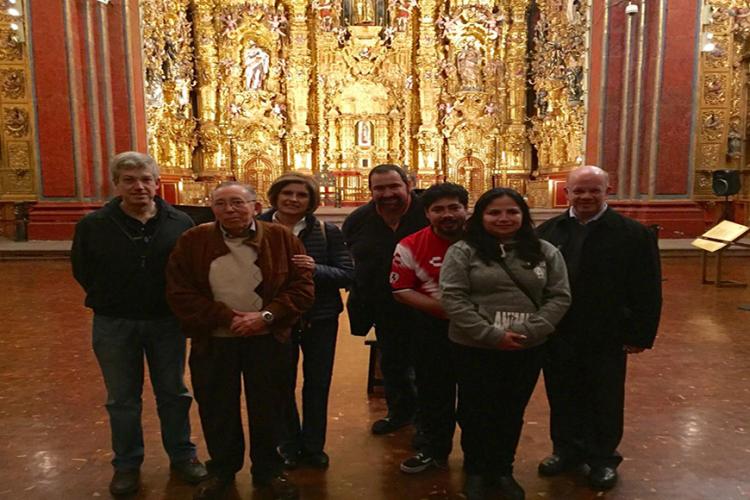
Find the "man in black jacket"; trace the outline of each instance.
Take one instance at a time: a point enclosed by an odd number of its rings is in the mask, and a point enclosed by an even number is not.
[[[414,419],[416,408],[416,393],[411,375],[411,338],[413,325],[411,308],[397,302],[393,297],[389,279],[393,254],[396,244],[405,237],[427,226],[428,222],[421,204],[416,196],[410,193],[410,185],[405,171],[396,165],[385,164],[374,167],[369,174],[369,187],[373,200],[358,208],[347,217],[342,228],[345,240],[353,255],[355,267],[354,285],[350,293],[366,304],[372,315],[381,356],[381,367],[388,410],[387,416],[373,423],[372,432],[377,435],[386,434],[411,423]]]
[[[114,157],[110,164],[112,179],[118,196],[100,209],[86,216],[77,224],[72,251],[73,274],[86,292],[86,306],[94,309],[93,330],[93,347],[105,381],[114,455],[112,462],[115,471],[109,490],[115,495],[134,493],[139,487],[139,470],[144,457],[144,449],[141,422],[141,397],[144,373],[143,358],[147,359],[161,424],[162,440],[171,462],[171,467],[185,482],[196,483],[208,476],[204,466],[196,459],[196,447],[190,440],[189,410],[192,398],[183,382],[186,341],[166,301],[165,290],[165,269],[168,258],[178,237],[193,225],[191,219],[156,196],[159,178],[156,162],[150,156],[136,152],[124,152]]]
[[[571,172],[566,188],[570,209],[545,223],[538,229],[540,237],[558,246],[566,261],[572,293],[572,305],[548,343],[548,358],[544,367],[545,384],[551,411],[550,427],[554,453],[539,463],[539,473],[548,477],[585,463],[590,467],[589,483],[595,489],[610,489],[617,481],[617,467],[623,458],[616,452],[623,433],[624,393],[627,355],[641,352],[652,347],[657,332],[661,307],[661,278],[658,246],[654,234],[637,221],[623,216],[607,206],[608,174],[597,167],[585,166]]]

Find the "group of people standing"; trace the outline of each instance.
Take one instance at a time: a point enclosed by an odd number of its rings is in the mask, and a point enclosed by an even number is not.
[[[110,168],[118,197],[77,224],[72,254],[74,275],[86,292],[86,305],[94,310],[93,346],[104,377],[114,453],[111,492],[117,496],[137,491],[144,452],[140,419],[145,357],[148,363],[165,445],[175,475],[198,486],[194,499],[223,499],[244,462],[245,446],[240,404],[243,385],[247,404],[252,482],[278,499],[298,499],[300,491],[282,471],[303,465],[324,468],[330,463],[325,448],[328,399],[344,287],[349,289],[347,306],[353,334],[376,328],[388,413],[372,424],[372,434],[387,434],[415,423],[417,453],[400,464],[405,474],[446,466],[458,422],[464,459],[466,497],[477,500],[496,487],[508,499],[524,499],[524,491],[513,477],[513,463],[528,402],[543,369],[551,413],[552,454],[539,464],[539,474],[554,475],[584,466],[593,488],[610,489],[617,482],[618,445],[622,436],[626,356],[653,346],[661,305],[659,257],[654,235],[643,226],[606,206],[607,173],[595,167],[578,168],[567,181],[570,209],[535,230],[526,200],[513,189],[495,188],[481,195],[469,217],[467,191],[461,186],[444,182],[415,195],[405,171],[395,165],[378,165],[368,175],[372,201],[350,213],[341,229],[314,216],[321,198],[314,179],[294,172],[279,177],[268,190],[271,209],[263,213],[253,188],[237,182],[222,182],[212,192],[211,205],[216,221],[193,227],[190,219],[157,196],[159,173],[152,157],[129,151],[113,158]],[[183,382],[186,336],[191,338],[189,370],[210,459],[204,467],[196,457],[188,415],[191,398]],[[303,377],[301,412],[293,396],[301,352]]]

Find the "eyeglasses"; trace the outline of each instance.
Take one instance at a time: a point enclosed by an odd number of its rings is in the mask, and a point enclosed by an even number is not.
[[[212,206],[217,209],[221,210],[225,210],[230,206],[235,209],[239,210],[244,208],[247,204],[255,202],[257,200],[251,200],[233,199],[228,201],[220,200],[213,202]]]

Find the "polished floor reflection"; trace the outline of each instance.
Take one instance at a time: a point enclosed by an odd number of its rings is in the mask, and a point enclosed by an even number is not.
[[[536,475],[536,462],[549,451],[546,403],[541,382],[530,406],[516,464],[516,475],[530,499],[696,499],[750,499],[750,312],[737,309],[739,304],[750,303],[749,289],[720,289],[699,285],[699,260],[690,258],[664,260],[665,298],[664,319],[655,350],[630,359],[625,438],[621,450],[626,459],[620,468],[621,484],[606,494],[589,491],[583,478],[572,475],[546,480]],[[90,312],[82,307],[83,295],[72,279],[66,261],[17,262],[5,261],[0,262],[0,461],[0,499],[79,499],[109,497],[107,486],[111,474],[108,424],[104,404],[104,388],[90,346]],[[410,477],[398,471],[399,462],[410,455],[411,428],[380,438],[368,433],[370,423],[384,413],[384,401],[378,397],[368,399],[365,391],[367,354],[361,338],[352,337],[341,327],[331,400],[331,417],[327,449],[332,459],[328,471],[301,470],[291,473],[302,489],[304,499],[458,499],[462,480],[459,438],[447,471],[434,470]],[[143,488],[136,499],[190,499],[192,488],[170,478],[168,461],[162,450],[151,388],[144,390],[144,420],[147,456],[142,471]],[[266,494],[252,490],[246,463],[231,498],[264,499]],[[741,258],[728,262],[725,274],[750,281],[750,260]],[[193,432],[202,459],[207,458],[197,415],[193,406]]]

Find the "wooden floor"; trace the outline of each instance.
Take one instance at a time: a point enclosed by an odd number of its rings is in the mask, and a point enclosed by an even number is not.
[[[607,494],[589,491],[583,478],[573,475],[552,479],[538,478],[535,465],[549,450],[546,402],[541,381],[531,403],[516,463],[516,475],[530,499],[712,499],[722,500],[750,498],[750,312],[739,310],[738,305],[750,302],[750,289],[719,289],[699,284],[699,259],[665,259],[665,305],[661,331],[655,350],[630,359],[625,437],[620,450],[625,457],[619,486]],[[65,261],[0,262],[0,420],[0,499],[67,499],[108,498],[107,485],[111,475],[109,437],[103,384],[90,345],[90,312],[82,307],[83,295],[74,282]],[[399,462],[410,455],[411,428],[383,438],[370,435],[368,426],[385,411],[382,397],[367,398],[365,390],[367,353],[361,338],[352,337],[341,327],[331,400],[327,450],[332,458],[328,471],[299,470],[292,473],[306,499],[450,499],[461,498],[461,455],[458,440],[447,470],[408,476],[398,471]],[[147,386],[144,392],[146,459],[142,469],[143,487],[137,499],[190,499],[192,488],[170,478],[167,459],[161,447],[152,393]],[[258,499],[267,497],[251,488],[247,463],[239,477],[233,498]],[[750,259],[738,258],[727,264],[727,274],[750,281]],[[193,405],[193,433],[202,459],[207,458],[196,411]]]

